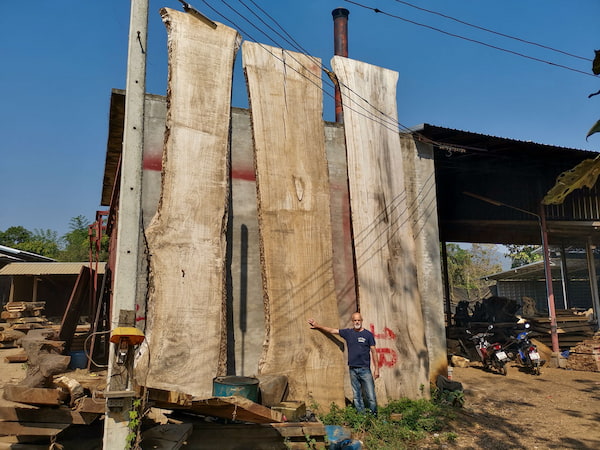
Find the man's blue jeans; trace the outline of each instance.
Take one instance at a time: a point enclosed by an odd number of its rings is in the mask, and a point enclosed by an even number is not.
[[[363,393],[364,395],[369,409],[373,414],[377,414],[377,405],[375,391],[374,380],[370,368],[364,367],[350,367],[349,370],[351,385],[352,385],[354,400],[353,398],[354,405],[358,412],[363,412],[365,408],[363,397]]]

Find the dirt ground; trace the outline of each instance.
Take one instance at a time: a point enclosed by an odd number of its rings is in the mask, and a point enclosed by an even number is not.
[[[462,383],[465,391],[465,404],[451,424],[451,430],[459,436],[454,442],[444,443],[438,448],[457,449],[600,449],[600,373],[548,368],[543,368],[540,377],[523,372],[515,365],[510,364],[507,376],[483,371],[480,365],[474,364],[468,368],[454,368],[453,379]],[[20,352],[22,349],[0,349],[0,395],[4,384],[17,382],[25,376],[25,364],[9,364],[4,361],[5,356]],[[0,398],[0,406],[10,403]]]
[[[468,368],[454,368],[452,380],[462,382],[465,393],[465,405],[452,425],[458,437],[454,444],[449,444],[447,448],[476,449],[600,449],[600,373],[551,368],[543,368],[540,377],[522,371],[516,364],[509,364],[507,376],[484,371],[480,365],[474,364]]]

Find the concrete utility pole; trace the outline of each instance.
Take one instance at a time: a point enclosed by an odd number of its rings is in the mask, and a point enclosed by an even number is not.
[[[111,331],[120,326],[135,326],[135,309],[138,277],[141,229],[141,214],[144,107],[146,68],[146,54],[149,0],[131,0],[126,89],[123,147],[121,159],[121,172],[118,214],[116,257],[113,290],[113,300],[111,318]],[[110,351],[107,384],[107,408],[104,431],[103,449],[125,449],[128,432],[129,413],[133,397],[118,393],[131,390],[132,361],[129,357],[126,366],[116,367],[115,344],[110,344]]]

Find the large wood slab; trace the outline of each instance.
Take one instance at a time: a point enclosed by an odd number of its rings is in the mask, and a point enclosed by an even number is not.
[[[162,167],[162,189],[158,210],[146,232],[150,271],[146,337],[148,348],[136,365],[139,384],[149,387],[182,392],[207,397],[211,395],[213,377],[224,374],[226,360],[225,299],[225,264],[228,190],[229,186],[228,154],[232,71],[239,37],[236,31],[219,23],[215,28],[192,15],[162,8],[161,13],[168,32],[169,75],[166,138]]]
[[[333,275],[329,191],[323,120],[320,61],[308,56],[246,41],[241,48],[250,97],[255,148],[259,225],[266,319],[266,334],[263,354],[259,368],[260,374],[282,374],[288,377],[290,399],[316,402],[326,410],[332,401],[343,405],[343,379],[345,368],[341,349],[334,340],[309,328],[305,320],[314,316],[337,323],[338,316]]]
[[[359,305],[365,321],[364,326],[374,332],[377,342],[381,378],[376,384],[379,404],[403,397],[415,398],[428,394],[428,389],[421,391],[420,386],[429,386],[428,371],[428,359],[421,302],[417,280],[415,247],[408,208],[400,141],[397,125],[396,94],[397,72],[342,57],[333,57],[332,67],[340,83],[344,113],[353,230],[357,270]]]

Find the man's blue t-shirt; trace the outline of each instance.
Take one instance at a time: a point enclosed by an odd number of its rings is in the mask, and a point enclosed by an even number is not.
[[[350,328],[345,329],[340,329],[339,332],[340,336],[347,342],[348,350],[348,365],[352,367],[370,367],[370,347],[376,345],[374,336],[369,330],[364,329],[360,332]]]

